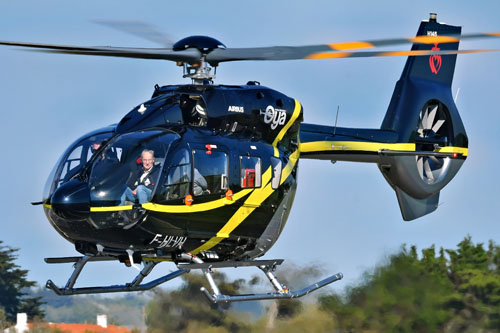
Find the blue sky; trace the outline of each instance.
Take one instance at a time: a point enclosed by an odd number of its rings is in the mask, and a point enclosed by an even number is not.
[[[460,89],[457,104],[470,140],[469,157],[459,174],[441,193],[441,207],[432,214],[407,224],[401,218],[395,194],[374,165],[302,160],[300,164],[298,193],[288,222],[280,238],[265,258],[283,258],[299,267],[312,262],[321,265],[326,275],[342,271],[346,277],[336,289],[358,281],[364,270],[378,263],[404,243],[426,247],[432,244],[453,247],[468,233],[477,241],[500,240],[499,210],[500,184],[497,171],[500,161],[496,143],[499,133],[500,53],[458,56],[452,93]],[[58,235],[46,220],[41,208],[29,205],[30,201],[39,201],[46,178],[59,156],[71,142],[86,132],[116,122],[133,107],[149,99],[155,83],[160,85],[190,82],[181,78],[182,70],[169,62],[34,53],[0,46],[0,100],[2,104],[0,131],[4,160],[1,164],[3,215],[0,231],[0,241],[20,249],[18,263],[30,271],[29,278],[43,284],[49,277],[62,286],[71,272],[70,265],[52,266],[44,264],[43,257],[77,255],[72,245]],[[157,47],[152,43],[91,22],[96,19],[117,19],[149,22],[177,39],[196,34],[205,34],[219,39],[229,47],[296,45],[412,36],[429,12],[438,12],[438,21],[463,26],[463,33],[500,30],[498,1],[465,2],[449,1],[314,1],[302,2],[280,1],[194,1],[190,2],[142,1],[90,1],[80,2],[58,1],[0,1],[0,40],[66,44]],[[216,83],[243,84],[249,80],[256,80],[299,100],[304,105],[306,122],[334,125],[337,105],[341,105],[338,126],[379,128],[395,85],[404,66],[405,58],[375,58],[302,61],[227,63],[218,68]],[[82,284],[127,282],[136,272],[117,265],[97,264],[82,274]],[[461,43],[461,49],[500,48],[500,40],[482,40]],[[174,269],[174,265],[165,264],[158,274]],[[242,269],[235,277],[254,272]]]

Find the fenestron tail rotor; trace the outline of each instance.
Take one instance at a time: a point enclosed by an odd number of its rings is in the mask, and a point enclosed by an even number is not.
[[[448,118],[445,109],[444,105],[438,102],[431,102],[426,104],[420,113],[417,129],[416,150],[427,151],[433,151],[442,147],[450,142],[450,131]],[[446,171],[446,162],[449,157],[423,156],[416,156],[416,162],[419,175],[422,180],[429,184],[436,183]]]

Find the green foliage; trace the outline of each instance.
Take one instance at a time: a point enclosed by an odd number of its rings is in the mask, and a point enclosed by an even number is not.
[[[283,317],[278,317],[274,323],[274,327],[270,328],[267,326],[263,326],[255,325],[252,332],[260,332],[265,331],[275,333],[280,333],[303,332],[314,333],[333,332],[336,326],[334,319],[328,312],[322,311],[314,304],[310,304],[306,305],[304,304],[301,311],[292,316],[287,318]]]
[[[201,286],[207,287],[204,275],[191,273],[183,275],[184,285],[178,290],[168,292],[160,290],[157,290],[153,301],[148,304],[146,312],[147,314],[146,321],[148,325],[148,332],[216,332],[250,332],[249,325],[246,320],[242,320],[242,314],[237,314],[231,310],[229,304],[215,304],[208,302],[206,298],[200,291]],[[215,273],[214,278],[222,293],[229,294],[237,294],[241,288],[243,281],[239,280],[228,282],[224,274],[219,273]]]
[[[17,312],[26,312],[30,318],[37,317],[43,318],[44,313],[41,307],[42,303],[39,298],[32,298],[26,297],[24,290],[35,285],[35,282],[27,280],[27,270],[22,270],[19,266],[14,263],[16,256],[17,249],[2,245],[3,241],[0,241],[0,305],[3,309],[7,322],[15,322]]]
[[[440,250],[437,255],[434,246],[423,250],[420,259],[414,246],[409,251],[404,245],[400,252],[390,257],[387,263],[374,269],[359,286],[348,288],[345,297],[334,294],[320,297],[321,309],[333,315],[339,327],[347,330],[358,331],[366,330],[408,332],[449,331],[473,331],[479,329],[491,329],[500,327],[500,273],[499,268],[500,248],[490,241],[489,250],[485,250],[482,244],[473,244],[470,237],[466,237],[458,246],[456,250]]]
[[[0,305],[0,330],[6,329],[8,327],[8,323],[6,318],[5,313],[2,307]]]

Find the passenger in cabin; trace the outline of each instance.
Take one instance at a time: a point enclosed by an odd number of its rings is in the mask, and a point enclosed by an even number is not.
[[[101,146],[101,142],[100,141],[98,142],[93,142],[91,146],[91,153],[94,154],[100,147]]]
[[[204,194],[210,194],[210,190],[208,189],[208,185],[206,180],[196,168],[194,168],[194,175],[193,188],[194,196],[198,196]]]
[[[159,167],[154,165],[154,151],[145,149],[141,154],[141,158],[142,166],[138,170],[136,176],[132,178],[134,183],[128,184],[124,192],[121,197],[121,201],[120,205],[125,205],[127,200],[128,201],[135,203],[137,199],[141,205],[142,204],[150,201],[151,197],[159,171]]]

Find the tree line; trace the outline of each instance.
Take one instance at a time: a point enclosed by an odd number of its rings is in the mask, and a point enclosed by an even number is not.
[[[143,298],[145,321],[149,332],[303,332],[359,332],[378,331],[401,332],[479,332],[497,332],[500,328],[500,247],[491,240],[488,244],[474,243],[468,235],[453,249],[437,249],[433,246],[418,251],[415,246],[408,247],[403,245],[399,251],[365,273],[360,283],[346,287],[343,292],[317,294],[317,299],[268,301],[259,303],[250,312],[232,304],[211,304],[199,290],[207,283],[201,274],[187,274],[183,276],[184,284],[177,290],[155,289],[146,303]],[[0,327],[5,327],[14,321],[16,312],[28,312],[30,318],[36,317],[43,319],[47,305],[43,305],[41,296],[28,295],[26,290],[35,284],[26,279],[27,272],[14,263],[17,250],[0,244]],[[223,273],[216,273],[215,278],[223,293],[234,294],[254,292],[259,282],[258,278],[230,280]],[[294,273],[289,271],[284,274],[285,279]],[[64,307],[68,309],[68,303],[60,301]],[[263,311],[254,310],[263,306]]]

